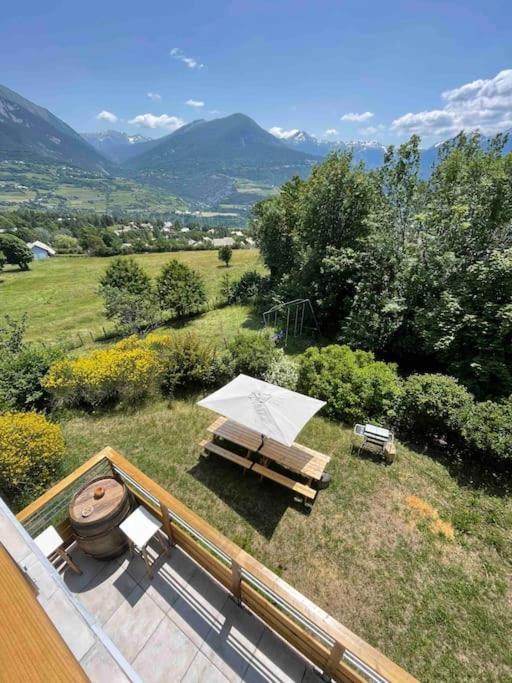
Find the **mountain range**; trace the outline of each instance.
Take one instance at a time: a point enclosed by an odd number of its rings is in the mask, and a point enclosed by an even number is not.
[[[115,163],[121,163],[133,156],[139,154],[141,149],[140,144],[153,142],[157,145],[158,141],[142,135],[129,135],[123,132],[113,130],[109,130],[104,132],[88,133],[81,133],[81,136],[91,145],[106,158]]]
[[[295,131],[289,135],[277,137],[262,128],[248,116],[238,113],[208,121],[200,119],[187,124],[169,134],[157,139],[110,130],[102,133],[78,133],[51,113],[4,86],[0,86],[0,161],[60,165],[82,169],[105,179],[105,194],[109,192],[107,179],[126,178],[131,184],[154,188],[160,193],[168,193],[175,201],[177,196],[200,208],[216,208],[221,211],[246,211],[251,204],[274,191],[276,187],[295,175],[307,177],[313,165],[335,150],[350,150],[356,162],[363,161],[368,168],[375,168],[382,164],[386,147],[377,142],[343,142],[320,139],[304,131]],[[422,175],[428,176],[437,157],[437,146],[422,151]],[[0,181],[10,180],[5,166]],[[512,140],[508,140],[506,151],[512,150]]]
[[[30,161],[66,164],[105,173],[109,164],[104,157],[100,154],[69,126],[45,109],[36,105],[8,88],[0,85],[0,159]]]

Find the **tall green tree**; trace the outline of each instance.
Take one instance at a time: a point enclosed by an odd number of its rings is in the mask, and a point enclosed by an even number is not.
[[[8,264],[18,265],[20,269],[24,271],[29,270],[30,263],[33,259],[33,256],[30,250],[24,242],[16,236],[8,233],[0,234],[0,251],[3,252],[5,259]]]
[[[165,265],[157,279],[157,294],[160,307],[163,311],[179,319],[198,312],[206,302],[204,283],[200,275],[194,270],[185,264],[173,259]]]

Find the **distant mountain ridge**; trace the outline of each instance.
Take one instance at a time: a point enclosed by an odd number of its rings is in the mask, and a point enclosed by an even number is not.
[[[130,135],[126,133],[113,130],[93,133],[82,133],[81,136],[99,152],[113,162],[120,163],[128,159],[141,153],[142,149],[140,145],[144,143],[150,143],[158,144],[160,141],[141,135]]]
[[[376,141],[344,142],[318,138],[301,129],[273,135],[245,114],[239,113],[211,120],[195,120],[158,139],[111,130],[103,132],[79,134],[53,114],[5,87],[0,86],[0,162],[24,162],[27,175],[30,163],[70,166],[102,176],[123,177],[164,192],[158,196],[176,195],[201,207],[220,207],[221,211],[246,210],[256,201],[275,192],[276,188],[295,175],[307,178],[313,166],[335,150],[350,150],[356,162],[363,161],[369,170],[380,166],[384,158],[385,146]],[[438,145],[421,151],[421,176],[428,177],[438,157]],[[512,134],[505,147],[505,152],[512,152]],[[77,185],[76,173],[72,185]],[[9,174],[2,179],[10,181]]]
[[[294,175],[308,176],[313,163],[318,162],[320,158],[291,148],[262,128],[248,116],[240,113],[208,121],[201,120],[185,125],[169,135],[159,139],[159,143],[148,148],[145,142],[143,152],[125,162],[122,167],[135,177],[158,184],[188,198],[208,203],[217,202],[231,193],[236,179],[241,178],[277,186]]]
[[[55,163],[61,163],[99,172],[107,173],[109,169],[108,161],[70,127],[47,110],[33,103],[6,87],[0,85],[0,160],[40,161]]]
[[[385,150],[385,146],[376,141],[358,141],[346,142],[322,139],[310,134],[303,130],[297,130],[291,135],[279,138],[287,145],[294,149],[317,156],[324,157],[334,151],[340,151],[351,150],[355,161],[364,161],[368,168],[375,168],[382,164]]]

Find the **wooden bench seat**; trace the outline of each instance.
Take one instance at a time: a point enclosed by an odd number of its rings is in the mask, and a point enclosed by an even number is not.
[[[308,499],[314,500],[317,494],[317,491],[309,487],[281,474],[262,465],[255,463],[252,468],[252,471],[281,485],[286,487]]]
[[[250,469],[254,463],[248,458],[246,458],[232,452],[222,447],[210,440],[202,440],[199,445],[207,451],[220,456],[237,464],[246,469]]]

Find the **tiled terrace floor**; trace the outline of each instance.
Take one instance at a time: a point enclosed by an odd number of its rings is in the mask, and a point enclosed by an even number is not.
[[[218,683],[228,681],[316,683],[321,680],[306,661],[279,638],[249,611],[237,605],[220,585],[178,548],[174,547],[156,562],[153,580],[148,579],[142,558],[125,556],[106,563],[87,558],[78,549],[71,553],[83,572],[81,577],[66,571],[64,579],[70,589],[96,617],[110,637],[144,681],[177,681]]]

